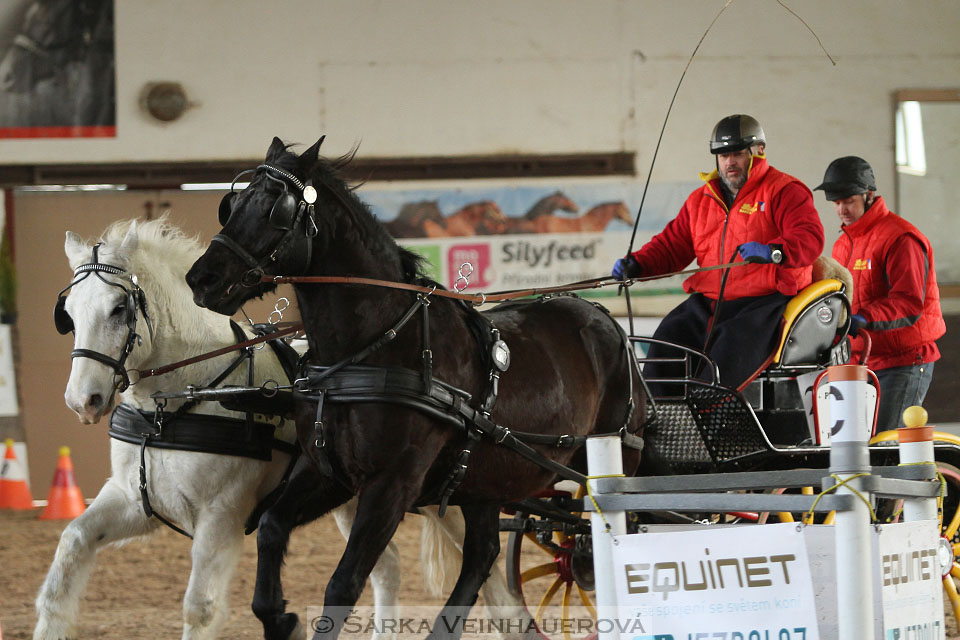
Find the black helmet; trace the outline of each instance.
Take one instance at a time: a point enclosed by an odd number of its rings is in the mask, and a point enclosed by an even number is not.
[[[835,201],[871,191],[876,191],[875,176],[870,164],[862,158],[855,156],[846,156],[833,160],[827,168],[822,183],[814,190],[825,190],[826,200]]]
[[[735,114],[724,118],[717,123],[713,130],[710,142],[710,151],[714,154],[718,154],[739,151],[755,144],[765,144],[765,135],[758,121],[749,115],[741,114]]]

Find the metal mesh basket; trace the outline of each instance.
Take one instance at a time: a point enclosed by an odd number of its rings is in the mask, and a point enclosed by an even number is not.
[[[733,391],[722,387],[691,385],[685,397],[665,399],[657,402],[657,420],[645,429],[645,455],[650,456],[654,464],[674,473],[692,473],[715,472],[731,466],[736,460],[761,452],[769,451],[771,447],[764,436],[755,416],[745,401]]]

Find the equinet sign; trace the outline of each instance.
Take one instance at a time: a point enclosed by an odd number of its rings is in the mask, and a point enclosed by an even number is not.
[[[711,548],[703,548],[704,559],[696,561],[680,560],[670,560],[653,563],[625,564],[627,592],[631,594],[641,594],[650,592],[661,593],[665,601],[670,593],[678,591],[712,591],[730,588],[756,588],[790,584],[790,568],[797,560],[796,554],[789,553],[766,556],[732,556],[711,558]]]

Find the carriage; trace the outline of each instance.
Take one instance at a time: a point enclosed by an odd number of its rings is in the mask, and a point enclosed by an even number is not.
[[[268,637],[287,638],[299,621],[284,609],[279,570],[291,530],[358,495],[356,512],[345,554],[327,587],[326,601],[335,622],[325,632],[335,636],[344,620],[335,617],[351,606],[404,513],[426,504],[459,505],[464,519],[462,573],[441,615],[449,637],[459,636],[456,620],[472,605],[496,558],[501,530],[510,531],[508,581],[514,594],[533,606],[532,580],[549,578],[538,608],[556,597],[567,607],[577,594],[589,605],[592,577],[591,546],[581,497],[554,484],[558,476],[585,485],[580,449],[587,436],[617,432],[625,443],[624,457],[639,474],[661,475],[827,466],[827,448],[816,443],[803,401],[806,383],[826,366],[848,361],[849,307],[840,280],[819,280],[800,293],[787,308],[781,340],[766,369],[742,392],[719,385],[716,367],[703,353],[679,347],[676,359],[686,372],[682,377],[645,381],[639,371],[649,339],[629,337],[602,308],[575,296],[516,292],[498,298],[509,301],[482,315],[470,303],[497,302],[498,296],[443,291],[420,275],[416,257],[398,247],[336,173],[340,163],[318,158],[319,142],[298,157],[276,138],[246,190],[227,194],[221,205],[222,231],[186,274],[195,303],[230,316],[245,299],[270,292],[280,281],[294,282],[307,330],[310,354],[292,385],[164,391],[156,399],[225,400],[231,408],[295,414],[300,454],[288,469],[277,497],[258,520],[259,563],[253,608]],[[938,464],[948,482],[946,535],[953,539],[958,525],[955,488],[960,487],[960,440],[946,436],[936,446]],[[635,513],[634,522],[713,522],[716,514]],[[897,451],[884,435],[870,449],[874,465],[895,463]],[[524,567],[524,548],[546,551],[548,561]],[[652,382],[676,391],[652,397],[643,391]],[[740,520],[764,522],[769,514],[738,513]],[[127,301],[135,324],[138,298]],[[695,372],[714,372],[706,381]]]
[[[684,475],[829,468],[829,446],[820,442],[812,414],[814,380],[831,365],[844,364],[858,356],[850,352],[846,320],[849,309],[844,283],[832,277],[812,283],[793,298],[785,311],[780,339],[768,366],[740,391],[719,385],[717,368],[703,353],[673,344],[677,359],[689,375],[702,363],[714,374],[708,382],[688,375],[676,378],[650,379],[674,391],[667,396],[649,399],[649,409],[655,416],[644,431],[644,458],[636,475]],[[521,593],[538,621],[544,607],[560,605],[563,618],[578,607],[591,608],[594,585],[590,520],[582,517],[584,497],[580,489],[554,491],[509,507],[512,518],[502,520],[502,528],[510,533],[507,554],[509,588]],[[942,508],[942,534],[956,552],[960,537],[960,442],[954,434],[935,432],[934,449],[938,473],[945,483]],[[812,522],[812,514],[743,512],[725,513],[663,511],[652,513],[632,513],[628,528],[720,523]],[[870,442],[870,463],[875,467],[898,465],[899,457],[895,430],[874,435]],[[944,588],[957,617],[960,603],[952,577],[960,577],[960,566],[954,560],[951,575],[944,578]],[[631,337],[641,362],[645,362],[643,345],[652,338]],[[789,489],[770,486],[769,492],[797,491],[813,496],[820,488]],[[897,504],[891,500],[879,513],[890,519],[896,512]],[[831,513],[816,522],[833,523]]]

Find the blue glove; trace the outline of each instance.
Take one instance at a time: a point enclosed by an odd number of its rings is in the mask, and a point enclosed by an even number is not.
[[[738,252],[747,262],[754,263],[773,263],[772,253],[773,248],[769,245],[754,241],[742,244],[738,248]]]
[[[615,263],[612,269],[611,275],[618,280],[622,280],[637,277],[641,274],[641,270],[640,266],[631,254],[625,257],[618,259]]]
[[[864,328],[867,322],[863,316],[859,314],[855,314],[851,316],[850,323],[850,327],[848,332],[850,336],[856,337],[860,330]]]

